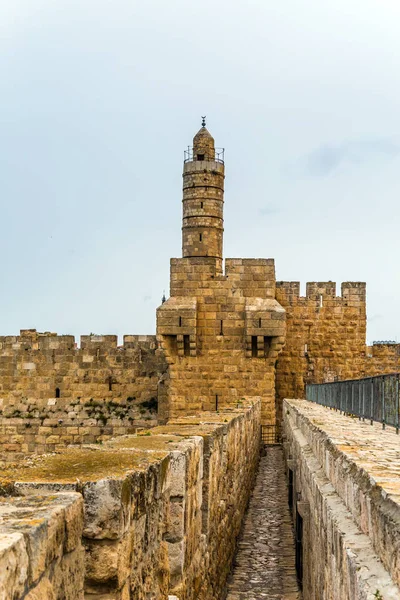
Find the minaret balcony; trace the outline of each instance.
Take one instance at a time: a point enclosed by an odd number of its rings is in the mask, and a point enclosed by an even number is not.
[[[210,153],[204,152],[204,153],[196,151],[193,147],[188,147],[184,152],[184,163],[191,162],[215,162],[219,163],[224,164],[224,148],[215,148],[215,151]]]

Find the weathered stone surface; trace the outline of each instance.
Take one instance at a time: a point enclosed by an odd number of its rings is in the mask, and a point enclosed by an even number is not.
[[[126,528],[129,524],[129,507],[131,500],[131,492],[129,480],[124,480],[102,479],[101,481],[89,482],[84,485],[83,492],[85,507],[85,518],[84,535],[87,538],[106,539],[116,539],[122,536]]]
[[[32,527],[26,542],[21,538],[21,552],[25,549],[28,562],[28,573],[21,585],[28,586],[32,594],[42,594],[46,600],[65,588],[65,600],[73,600],[74,578],[78,584],[84,573],[87,598],[122,600],[166,600],[171,593],[185,600],[222,600],[224,586],[230,567],[242,519],[252,487],[259,457],[261,412],[259,402],[239,410],[216,413],[203,413],[201,417],[186,418],[155,428],[141,436],[124,436],[104,445],[82,449],[71,448],[58,455],[45,456],[31,460],[17,469],[10,467],[3,474],[15,482],[13,489],[24,496],[5,499],[3,512],[0,498],[0,518],[6,514],[15,519],[29,505],[37,517],[47,516]],[[39,582],[29,580],[29,572],[45,573],[50,587],[43,576]],[[79,511],[73,511],[75,505],[67,499],[80,498]],[[80,490],[82,497],[73,492],[62,492],[71,488]],[[44,514],[48,504],[53,502],[51,514]],[[83,529],[84,560],[80,538]],[[82,501],[84,505],[84,524],[82,524]],[[52,567],[60,562],[60,570]],[[51,567],[53,576],[46,575]]]
[[[334,600],[351,600],[379,598],[394,600],[400,598],[398,559],[398,545],[400,537],[400,483],[398,462],[399,450],[398,436],[389,430],[383,431],[377,425],[373,426],[305,401],[285,400],[284,407],[285,448],[291,470],[294,474],[294,506],[303,518],[304,596],[305,600],[325,597]]]
[[[22,595],[28,580],[29,558],[23,534],[15,532],[3,533],[0,528],[0,600],[6,600],[11,592],[17,597]]]
[[[279,418],[280,418],[282,398],[303,398],[307,381],[317,383],[339,379],[350,379],[362,376],[366,368],[366,284],[361,282],[347,282],[341,284],[341,296],[336,296],[336,282],[307,282],[305,297],[300,296],[300,282],[276,282],[276,298],[285,309],[287,317],[287,333],[286,343],[277,365],[276,384]]]
[[[72,444],[103,442],[115,435],[135,433],[137,427],[147,427],[156,423],[158,390],[159,383],[167,368],[164,358],[157,350],[156,336],[125,336],[123,346],[117,346],[117,336],[81,336],[81,348],[76,348],[74,336],[59,336],[49,333],[42,334],[32,330],[22,330],[19,336],[1,336],[0,342],[0,461],[14,461],[27,454],[50,452]]]
[[[83,505],[81,495],[72,493],[49,495],[37,495],[7,498],[0,498],[0,600],[16,600],[23,597],[32,600],[83,600],[83,588],[84,574],[83,551],[81,540],[83,520]]]

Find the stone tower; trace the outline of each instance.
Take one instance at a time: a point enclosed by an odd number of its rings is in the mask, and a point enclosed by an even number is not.
[[[275,299],[276,289],[274,259],[226,259],[224,275],[222,271],[223,249],[223,217],[224,165],[223,151],[216,150],[213,138],[206,128],[203,120],[203,126],[193,139],[193,147],[186,152],[183,173],[183,197],[182,258],[171,259],[170,282],[170,298],[157,309],[157,339],[169,365],[168,374],[159,396],[159,417],[161,421],[193,412],[215,410],[227,406],[240,407],[245,400],[262,398],[263,423],[275,424],[275,366],[278,355],[285,341],[286,312]]]
[[[203,120],[203,126],[194,137],[192,151],[186,152],[183,173],[183,215],[182,238],[182,257],[210,257],[218,259],[218,270],[222,271],[223,241],[223,213],[224,173],[223,152],[216,153],[214,139],[206,128]]]

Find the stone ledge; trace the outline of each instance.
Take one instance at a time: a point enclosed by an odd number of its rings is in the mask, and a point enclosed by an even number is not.
[[[291,429],[300,431],[326,477],[352,516],[360,531],[368,537],[376,553],[396,584],[400,586],[400,568],[398,552],[398,541],[400,537],[400,494],[399,437],[391,429],[382,430],[379,424],[371,425],[307,401],[303,400],[285,400],[283,408],[284,420]]]
[[[151,591],[158,600],[167,600],[169,592],[187,600],[197,600],[201,590],[207,589],[208,598],[222,600],[223,588],[233,557],[236,539],[252,486],[260,452],[260,400],[246,402],[242,409],[196,414],[135,435],[116,438],[102,445],[89,445],[28,459],[15,466],[8,466],[0,483],[11,494],[23,494],[14,501],[31,503],[33,498],[56,498],[59,492],[79,491],[83,498],[85,516],[82,537],[86,561],[80,560],[80,575],[85,574],[85,592],[88,598],[128,598]],[[51,591],[44,587],[36,595],[42,600],[52,600]],[[66,595],[65,600],[81,600],[79,595]],[[36,593],[28,581],[25,587]]]
[[[83,598],[83,573],[81,566],[83,555],[81,540],[83,525],[83,504],[81,495],[76,493],[65,493],[50,495],[31,495],[27,497],[0,498],[0,598],[21,598],[28,588],[34,597],[46,599],[60,596],[62,589],[63,597],[70,600]]]

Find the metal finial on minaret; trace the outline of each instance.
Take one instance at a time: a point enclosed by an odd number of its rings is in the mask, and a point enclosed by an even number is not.
[[[206,116],[205,116],[200,117],[202,118],[202,127],[206,127]]]

